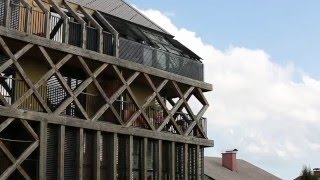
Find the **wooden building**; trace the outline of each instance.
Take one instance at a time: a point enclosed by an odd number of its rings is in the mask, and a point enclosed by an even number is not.
[[[203,158],[204,147],[213,147],[213,141],[207,138],[206,120],[203,116],[209,105],[203,93],[212,90],[212,85],[204,82],[201,58],[173,38],[173,36],[151,21],[123,0],[0,0],[0,179],[66,180],[79,179],[89,180],[93,179],[102,180],[196,180],[203,179]],[[191,102],[198,102],[198,110],[192,109]]]

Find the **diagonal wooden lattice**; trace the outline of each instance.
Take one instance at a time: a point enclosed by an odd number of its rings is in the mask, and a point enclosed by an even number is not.
[[[12,52],[4,40],[0,36],[0,45],[4,52],[10,59],[8,60],[0,66],[0,73],[4,72],[9,66],[14,65],[20,75],[29,87],[30,88],[11,105],[6,101],[3,95],[0,95],[0,102],[5,106],[9,106],[17,108],[29,97],[33,94],[43,108],[47,113],[53,113],[55,115],[60,115],[65,108],[74,102],[86,120],[97,121],[109,108],[120,125],[127,127],[132,126],[140,116],[144,119],[145,123],[150,130],[161,132],[167,124],[171,124],[178,134],[187,136],[192,131],[196,129],[200,133],[201,137],[206,138],[206,134],[203,130],[200,120],[208,107],[208,103],[203,94],[202,89],[191,86],[184,86],[186,87],[183,93],[176,81],[164,79],[156,86],[147,73],[133,72],[130,77],[125,77],[116,65],[110,65],[103,63],[93,70],[89,69],[87,62],[80,56],[75,57],[71,54],[66,54],[55,64],[46,49],[41,46],[37,46],[44,58],[51,68],[34,84],[29,79],[19,63],[18,59],[30,50],[35,45],[27,44],[14,54]],[[48,79],[54,75],[68,95],[59,105],[56,109],[52,112],[47,103],[41,96],[37,90],[48,81]],[[72,58],[76,58],[80,63],[83,70],[88,76],[79,86],[72,90],[60,72],[59,69],[67,63]],[[89,117],[84,107],[77,98],[90,84],[94,85],[98,91],[99,95],[103,98],[105,102],[95,113],[92,117]],[[106,93],[98,81],[97,78],[101,73],[107,71],[107,67],[113,70],[115,75],[122,83],[122,84],[109,98]],[[113,104],[122,94],[123,92],[127,92],[137,109],[127,121],[124,121],[115,108]],[[139,104],[135,95],[130,86],[138,76],[143,76],[153,92],[148,96],[143,104]],[[166,115],[160,125],[155,128],[145,111],[146,108],[156,99]],[[170,111],[160,93],[169,82],[177,93],[179,99],[176,103],[171,99],[167,99],[169,103],[173,106]],[[182,130],[176,121],[176,114],[180,112],[184,108],[193,121],[188,124],[188,128]],[[194,114],[188,103],[189,98],[194,94],[196,94],[197,98],[203,106],[197,114]],[[12,122],[13,118],[8,118],[2,126],[0,126],[0,130],[4,128]]]
[[[0,148],[10,161],[11,161],[12,165],[7,168],[0,176],[0,179],[6,179],[16,170],[18,170],[23,177],[28,180],[31,180],[30,176],[27,173],[21,166],[22,162],[24,162],[31,153],[35,151],[35,150],[39,145],[39,137],[28,123],[26,120],[19,119],[23,126],[27,131],[33,138],[34,140],[22,154],[16,159],[13,154],[5,145],[2,141],[1,139],[0,142]],[[12,122],[16,119],[13,118],[9,118],[1,124],[0,125],[0,133]]]

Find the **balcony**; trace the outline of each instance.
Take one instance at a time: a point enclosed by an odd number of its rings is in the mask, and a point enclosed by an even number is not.
[[[195,60],[172,53],[168,52],[158,49],[139,43],[122,38],[119,38],[119,55],[120,59],[123,59],[141,64],[159,69],[176,74],[194,79],[196,80],[203,81],[203,64],[199,61]]]
[[[140,43],[123,38],[118,38],[118,35],[106,28],[101,21],[102,16],[99,17],[98,13],[88,16],[85,11],[83,14],[71,13],[69,8],[69,11],[56,9],[52,11],[55,8],[46,9],[48,4],[39,9],[32,6],[23,1],[16,0],[14,1],[9,1],[9,12],[5,7],[5,1],[0,1],[0,26],[5,26],[11,29],[50,39],[59,42],[101,53],[118,57],[122,59],[159,69],[193,79],[203,81],[203,65],[201,61],[189,58],[188,56],[173,52],[168,52]],[[5,19],[6,15],[10,18]]]

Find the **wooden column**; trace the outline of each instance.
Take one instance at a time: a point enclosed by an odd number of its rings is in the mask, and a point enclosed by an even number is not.
[[[133,168],[133,137],[131,134],[129,137],[129,152],[128,150],[129,155],[128,158],[129,156],[128,165],[129,163],[128,167],[128,171],[127,174],[128,172],[127,178],[131,180],[133,177],[132,178]]]
[[[184,144],[184,180],[188,180],[188,174],[189,176],[188,171],[188,164],[189,166],[188,157],[188,144],[186,144],[188,143]]]
[[[143,165],[142,172],[142,178],[140,179],[145,180],[147,180],[147,163],[148,147],[148,138],[143,138],[143,152],[142,150],[143,156],[142,154],[143,159],[142,157],[143,163],[142,161]]]
[[[78,133],[77,148],[78,152],[77,150],[78,167],[77,170],[78,168],[78,179],[81,180],[83,179],[83,162],[84,140],[84,132],[83,128],[79,128]]]
[[[195,163],[196,167],[195,166],[196,170],[196,180],[200,180],[200,173],[201,173],[199,168],[200,168],[199,164],[200,165],[199,161],[200,162],[199,156],[200,152],[200,147],[198,144],[196,147],[196,165]]]
[[[60,129],[58,143],[58,164],[59,162],[58,167],[58,174],[59,178],[57,179],[63,180],[64,178],[64,152],[65,136],[65,127],[66,126],[62,125],[61,124]]]
[[[4,0],[5,4],[4,11],[5,9],[4,16],[4,25],[5,27],[9,27],[10,25],[10,18],[11,20],[10,16],[11,12],[11,8],[10,6],[11,0],[5,0],[5,2]]]
[[[175,179],[176,175],[175,177],[176,173],[176,169],[175,171],[176,165],[175,167],[176,163],[175,148],[175,142],[171,142],[170,153],[171,157],[170,168],[171,169],[170,173],[170,177],[172,180]]]
[[[163,179],[162,178],[162,140],[158,140],[158,159],[157,157],[158,163],[157,167],[158,169],[158,174],[159,180]]]
[[[46,180],[46,165],[47,155],[46,157],[47,151],[47,122],[43,121],[41,121],[40,126],[40,149],[39,166],[39,179],[44,180]]]
[[[113,180],[117,180],[117,158],[118,142],[117,133],[113,133],[112,142],[112,146],[113,148],[111,153],[112,157],[112,162],[109,163],[111,163],[113,168],[112,170],[110,179]]]
[[[95,176],[95,180],[100,180],[100,154],[101,142],[100,144],[101,136],[101,131],[96,131],[95,138],[94,137],[95,143],[94,141],[95,147],[95,152],[94,150],[95,158],[94,156],[95,160],[94,170]]]

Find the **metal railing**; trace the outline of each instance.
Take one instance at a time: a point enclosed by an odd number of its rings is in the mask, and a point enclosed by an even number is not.
[[[2,0],[0,2],[0,26],[4,26],[5,24],[5,2],[6,1]]]
[[[71,45],[78,46],[76,47],[81,47],[82,31],[81,26],[82,25],[76,22],[70,21],[69,22],[69,42],[67,42]]]
[[[177,74],[197,80],[203,81],[203,63],[197,60],[195,60],[158,49],[142,44],[122,38],[119,38],[119,55],[121,59],[123,59],[152,67]]]
[[[103,54],[112,55],[114,55],[114,38],[113,34],[103,31],[105,32],[102,33],[103,37]]]
[[[86,29],[87,30],[86,49],[93,50],[91,51],[95,51],[97,52],[98,50],[99,45],[98,47],[99,40],[98,37],[99,37],[98,30],[95,28],[87,26]]]
[[[27,21],[26,16],[27,18],[27,13],[28,9],[25,7],[19,4],[17,4],[11,3],[10,6],[11,10],[10,19],[10,26],[8,26],[12,29],[19,30],[17,31],[25,32],[27,31],[26,26],[27,28]]]

